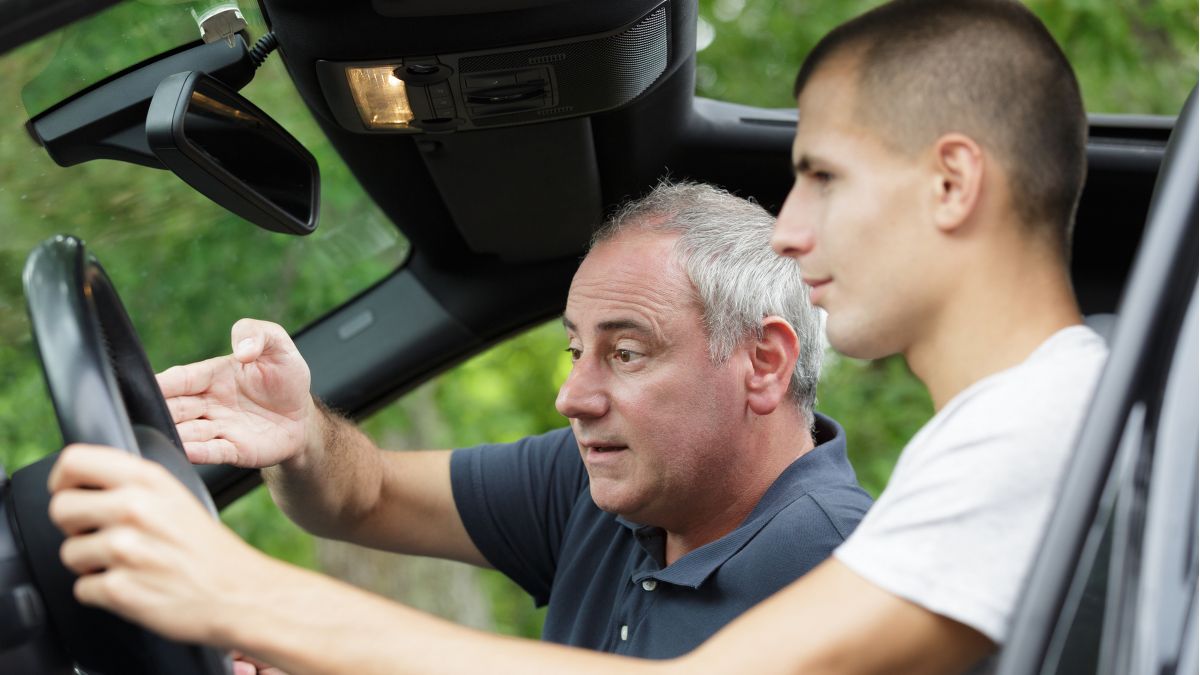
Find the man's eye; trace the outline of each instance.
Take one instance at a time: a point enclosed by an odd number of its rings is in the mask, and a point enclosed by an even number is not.
[[[830,172],[817,170],[819,171],[812,171],[810,174],[814,181],[820,184],[827,184],[833,180],[833,176]]]
[[[627,349],[617,349],[614,353],[615,358],[622,363],[628,363],[635,359],[638,355],[637,353]]]
[[[570,359],[574,362],[577,361],[581,358],[582,350],[577,348],[569,347],[564,350],[570,355]]]

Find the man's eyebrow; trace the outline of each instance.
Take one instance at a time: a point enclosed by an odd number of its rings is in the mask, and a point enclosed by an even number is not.
[[[619,319],[615,320],[604,321],[597,324],[597,329],[601,332],[609,332],[623,330],[630,330],[641,333],[652,334],[653,332],[650,326],[638,321],[630,319]]]
[[[599,322],[595,328],[600,332],[609,332],[623,330],[630,330],[641,333],[650,334],[654,333],[653,329],[648,325],[642,322],[631,319],[617,319]],[[564,315],[562,318],[562,322],[565,328],[570,331],[577,331],[577,326],[568,318]]]
[[[792,167],[793,176],[797,176],[806,173],[812,168],[812,158],[806,154],[802,154],[794,163]]]

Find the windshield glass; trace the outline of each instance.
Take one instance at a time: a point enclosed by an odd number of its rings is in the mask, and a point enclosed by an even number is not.
[[[1197,79],[1197,3],[1191,0],[1158,0],[1152,3],[1100,0],[1073,2],[1034,0],[1025,2],[1045,22],[1076,70],[1088,112],[1100,113],[1176,115]],[[805,55],[830,29],[879,4],[882,0],[850,0],[842,2],[776,2],[772,0],[700,0],[697,42],[697,92],[702,96],[760,106],[786,108],[794,106],[790,84]],[[774,87],[762,87],[763,82],[781,83]]]
[[[241,93],[273,117],[315,155],[321,170],[320,226],[307,238],[264,232],[200,195],[170,172],[109,160],[96,160],[66,168],[56,165],[25,131],[24,121],[73,93],[153,55],[200,38],[192,10],[203,11],[203,3],[127,2],[0,57],[0,108],[8,112],[0,122],[0,210],[4,235],[0,239],[0,380],[5,386],[0,401],[0,459],[9,473],[59,446],[60,440],[29,331],[20,277],[26,256],[37,243],[59,233],[80,236],[105,267],[123,299],[155,370],[229,351],[229,327],[241,316],[269,316],[294,332],[386,276],[403,262],[408,246],[400,233],[364,194],[303,105],[277,55],[271,56]],[[242,8],[252,36],[262,36],[267,29],[255,6]]]

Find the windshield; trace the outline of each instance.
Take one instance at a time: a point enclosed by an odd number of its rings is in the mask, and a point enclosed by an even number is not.
[[[155,370],[229,351],[229,326],[243,316],[270,316],[294,332],[386,276],[403,262],[408,246],[400,233],[361,190],[302,104],[277,55],[269,59],[241,93],[272,116],[317,157],[321,173],[321,210],[318,231],[304,238],[264,232],[211,202],[169,172],[108,160],[97,160],[66,168],[58,167],[24,130],[25,121],[71,94],[148,57],[200,38],[193,12],[201,3],[127,2],[0,57],[0,108],[8,112],[0,122],[0,215],[4,222],[0,243],[0,380],[5,386],[0,401],[0,457],[10,472],[58,447],[60,440],[29,331],[20,280],[25,258],[37,243],[58,233],[78,235],[102,262],[124,301]],[[267,30],[255,6],[242,9],[252,36],[262,36]]]

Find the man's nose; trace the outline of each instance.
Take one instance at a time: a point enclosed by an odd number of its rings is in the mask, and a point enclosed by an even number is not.
[[[815,245],[815,234],[802,196],[798,181],[789,193],[776,221],[771,241],[772,249],[780,255],[796,259],[811,252]]]
[[[588,419],[602,417],[608,410],[608,397],[602,385],[600,370],[585,357],[576,361],[569,375],[560,388],[556,401],[556,409],[565,417],[575,419]]]

